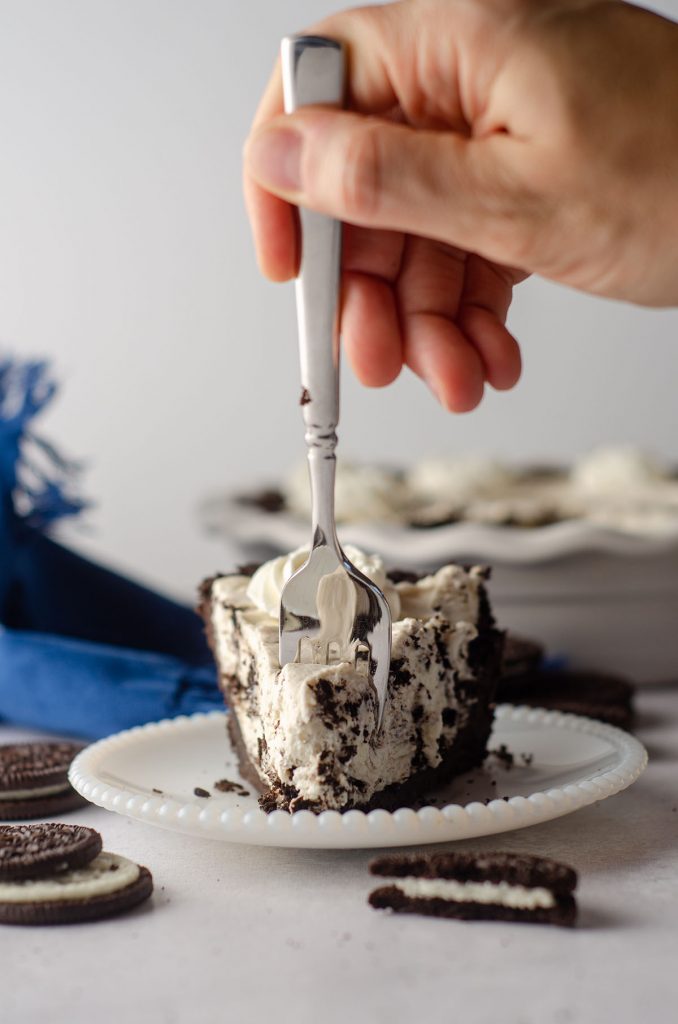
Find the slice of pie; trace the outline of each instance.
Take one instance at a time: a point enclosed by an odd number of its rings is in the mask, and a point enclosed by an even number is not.
[[[203,583],[201,606],[227,705],[229,737],[239,757],[241,774],[262,793],[261,805],[267,810],[338,810],[404,807],[442,782],[483,762],[492,723],[495,686],[499,674],[503,636],[495,627],[484,584],[488,570],[447,565],[433,575],[385,574],[380,559],[347,550],[348,558],[383,588],[391,607],[393,622],[391,672],[382,726],[377,730],[377,707],[373,689],[366,675],[347,662],[328,665],[290,663],[281,670],[278,659],[278,608],[283,581],[306,559],[303,550],[265,564],[256,570],[218,576]]]

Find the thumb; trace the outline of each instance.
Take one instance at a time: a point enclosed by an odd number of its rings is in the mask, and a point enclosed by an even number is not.
[[[396,230],[432,238],[505,262],[515,262],[515,250],[520,232],[519,201],[507,183],[513,177],[503,169],[506,134],[475,139],[453,132],[428,131],[352,113],[310,107],[292,114],[275,117],[255,132],[245,147],[246,172],[264,189],[296,205],[306,206],[347,222],[365,227]]]

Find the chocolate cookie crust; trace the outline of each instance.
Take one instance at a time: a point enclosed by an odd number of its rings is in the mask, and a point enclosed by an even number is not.
[[[95,830],[82,826],[63,823],[41,823],[30,825],[0,825],[0,880],[14,880],[46,877],[62,871],[76,869],[88,863],[98,855],[102,848],[101,836]]]

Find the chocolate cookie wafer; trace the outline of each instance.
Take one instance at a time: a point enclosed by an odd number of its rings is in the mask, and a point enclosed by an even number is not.
[[[521,674],[537,669],[542,662],[545,654],[544,647],[536,641],[509,632],[505,635],[501,671],[503,677]]]
[[[70,764],[77,753],[83,748],[80,743],[49,741],[0,745],[0,820],[47,817],[86,805],[86,801],[71,787],[67,777]]]
[[[37,823],[29,825],[0,825],[0,881],[47,877],[54,874],[82,867],[91,861],[102,851],[102,837],[93,829],[78,825],[62,823]]]
[[[628,730],[633,724],[634,712],[633,703],[634,687],[629,681],[620,677],[596,672],[536,669],[524,673],[505,676],[498,683],[497,700],[577,714],[597,719]]]
[[[548,859],[527,855],[507,853],[388,854],[370,863],[371,874],[390,879],[389,884],[372,892],[368,900],[374,908],[446,918],[542,923],[572,926],[576,918],[576,905],[573,893],[578,877],[573,869]]]
[[[26,925],[68,924],[94,920],[119,914],[136,906],[151,896],[153,888],[152,876],[146,868],[115,854],[102,852],[85,866],[39,879],[25,879],[10,881],[0,881],[0,923]]]

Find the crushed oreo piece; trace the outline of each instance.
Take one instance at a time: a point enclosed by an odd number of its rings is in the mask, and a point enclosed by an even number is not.
[[[280,490],[273,488],[265,488],[253,494],[240,495],[235,499],[238,504],[257,508],[262,511],[273,513],[281,512],[285,507],[285,498]]]
[[[502,744],[497,748],[489,751],[489,756],[495,757],[498,760],[509,770],[513,768],[515,761],[514,755],[507,748],[506,744]]]
[[[234,793],[239,796],[248,797],[250,793],[241,783],[229,780],[230,779],[223,779],[215,781],[213,788],[219,792],[226,793]]]

